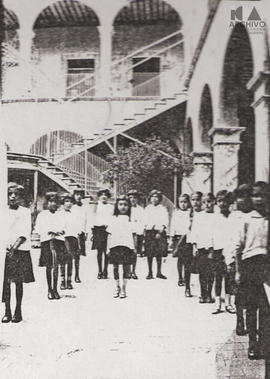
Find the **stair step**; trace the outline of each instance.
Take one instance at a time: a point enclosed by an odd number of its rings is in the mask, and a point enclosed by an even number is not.
[[[155,103],[155,106],[165,105],[168,103],[164,102],[157,102],[159,103]]]
[[[82,146],[85,144],[83,143],[72,143],[71,146]]]
[[[125,126],[127,124],[123,123],[114,123],[115,126]]]
[[[176,100],[176,97],[169,97],[165,99],[168,100],[172,100],[170,101],[175,100]]]
[[[156,110],[156,108],[154,107],[147,107],[149,108],[144,108],[146,111],[151,110]]]
[[[124,121],[135,121],[135,118],[124,118]]]
[[[143,113],[135,113],[134,116],[145,116],[147,114]]]
[[[113,129],[111,128],[104,128],[105,131],[111,131]]]

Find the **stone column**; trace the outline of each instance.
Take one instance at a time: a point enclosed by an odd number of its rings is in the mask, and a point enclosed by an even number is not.
[[[196,191],[200,191],[204,193],[211,192],[212,190],[212,152],[193,152],[192,154],[194,167],[193,172],[188,178],[184,178],[182,184],[182,192],[188,192],[188,193]]]
[[[22,97],[27,98],[31,97],[32,83],[31,84],[32,72],[32,65],[31,61],[32,49],[32,45],[34,34],[30,27],[23,26],[18,30],[19,40],[19,70],[20,74],[18,77],[19,95]]]
[[[209,133],[213,139],[213,164],[214,168],[213,173],[213,185],[214,193],[222,189],[233,190],[237,187],[238,183],[238,178],[239,150],[241,142],[240,138],[241,134],[245,129],[241,127],[229,127],[225,126],[223,127],[212,128]]]
[[[113,26],[109,24],[98,26],[100,37],[100,87],[98,90],[98,95],[103,96],[110,96],[112,88],[111,77],[112,50],[112,44]]]
[[[254,92],[254,97],[255,99],[252,105],[254,109],[255,115],[256,124],[255,131],[255,180],[262,180],[267,182],[269,181],[270,149],[270,79],[270,71],[261,72],[253,78],[252,78],[248,84],[248,89]]]

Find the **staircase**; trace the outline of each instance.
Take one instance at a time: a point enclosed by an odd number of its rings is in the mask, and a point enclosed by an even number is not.
[[[84,183],[81,182],[80,178],[76,177],[76,173],[68,172],[64,169],[56,165],[50,160],[41,156],[8,152],[7,154],[8,164],[8,168],[16,168],[33,170],[37,170],[46,176],[58,185],[64,190],[71,193],[76,189],[84,189]],[[87,183],[87,194],[94,196],[99,189],[95,182],[88,178]]]

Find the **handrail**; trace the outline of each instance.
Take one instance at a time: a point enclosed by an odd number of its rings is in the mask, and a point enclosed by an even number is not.
[[[154,57],[156,57],[168,50],[178,45],[183,43],[184,41],[184,39],[181,40],[161,50],[156,52],[150,56],[129,67],[127,71],[128,72],[132,70],[134,68],[151,59]]]
[[[167,47],[157,51],[149,56],[140,61],[139,62],[132,65],[127,69],[125,73],[126,73],[130,72],[133,68],[138,66],[147,61],[148,61],[154,57],[158,57],[161,54],[183,43],[185,39],[181,39],[181,40],[174,43]],[[86,93],[96,88],[97,87],[96,83],[95,85],[85,90],[79,94],[67,100],[69,102],[75,100],[79,98]],[[84,80],[87,80],[87,78],[84,78]]]
[[[136,50],[128,55],[122,58],[117,61],[114,62],[113,61],[111,66],[117,65],[130,58],[131,58],[141,52],[148,49],[149,48],[159,44],[170,38],[171,38],[178,34],[182,33],[182,29],[178,31],[174,32],[164,37],[157,41],[155,41],[152,43],[141,48]]]

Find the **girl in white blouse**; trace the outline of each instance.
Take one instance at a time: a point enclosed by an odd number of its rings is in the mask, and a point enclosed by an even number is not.
[[[192,245],[186,242],[189,231],[191,226],[190,207],[191,207],[189,195],[185,194],[181,194],[178,199],[178,204],[179,208],[175,209],[173,213],[171,222],[170,233],[173,245],[176,250],[174,256],[177,256],[177,265],[179,278],[178,281],[178,285],[182,286],[186,285],[186,289],[185,293],[186,297],[191,297],[190,288],[190,267],[192,259]],[[185,275],[183,279],[183,267]]]
[[[128,197],[124,196],[119,196],[116,201],[113,215],[108,222],[107,230],[109,234],[108,239],[109,255],[108,253],[109,263],[113,265],[114,277],[116,284],[116,288],[114,293],[114,297],[126,298],[126,291],[127,281],[130,277],[130,265],[133,264],[136,252],[136,238],[134,234],[134,225],[131,219],[131,205]],[[122,276],[119,275],[119,266],[122,265]]]
[[[106,253],[107,249],[107,243],[108,233],[106,229],[109,221],[113,213],[113,208],[112,204],[109,204],[108,201],[111,196],[109,189],[101,189],[98,193],[98,202],[95,208],[93,216],[93,226],[92,231],[93,235],[92,239],[93,241],[92,246],[92,250],[97,250],[98,275],[97,276],[98,279],[108,279],[108,262]]]
[[[3,289],[2,300],[5,304],[5,314],[2,320],[3,323],[7,323],[11,321],[15,323],[22,321],[22,315],[21,308],[23,293],[23,283],[27,283],[34,282],[34,278],[30,253],[31,223],[31,215],[30,210],[19,205],[20,194],[23,189],[22,185],[20,187],[15,183],[9,183],[8,188],[8,202],[9,206],[7,215],[8,231],[5,264]],[[11,282],[15,283],[16,289],[16,309],[12,318],[10,300],[11,302]]]
[[[61,264],[60,268],[61,274],[62,279],[60,289],[62,290],[69,289],[69,290],[73,289],[72,282],[73,261],[80,255],[80,249],[79,238],[81,231],[80,223],[78,223],[77,214],[73,210],[73,204],[74,200],[72,195],[68,193],[61,195],[61,199],[63,203],[63,208],[60,212],[64,222],[64,230],[65,244],[67,252],[67,259],[65,263]],[[67,281],[66,278],[66,267],[67,269]]]
[[[46,200],[45,205],[47,205],[47,210],[42,211],[37,217],[35,229],[40,236],[41,246],[41,251],[39,263],[40,267],[46,267],[46,274],[48,289],[48,300],[60,299],[57,287],[58,283],[59,265],[66,263],[66,252],[64,240],[64,221],[62,216],[61,218],[61,212],[57,211],[59,200],[57,193],[53,192],[48,192],[45,196]]]
[[[152,190],[149,195],[149,199],[150,203],[145,209],[145,250],[148,262],[148,268],[149,272],[146,279],[153,279],[153,272],[152,268],[153,262],[153,258],[156,257],[157,265],[157,278],[163,279],[167,279],[167,277],[161,273],[162,261],[162,257],[167,255],[167,233],[169,221],[169,217],[167,209],[161,203],[162,199],[162,195],[161,191],[156,190]]]

